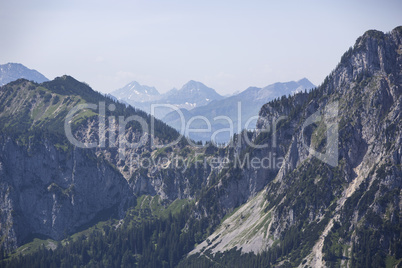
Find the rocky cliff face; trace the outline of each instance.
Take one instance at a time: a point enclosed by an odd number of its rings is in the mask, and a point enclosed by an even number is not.
[[[169,147],[155,148],[146,140],[137,148],[126,148],[126,158],[121,159],[119,149],[113,146],[79,150],[69,144],[63,132],[63,120],[70,109],[80,103],[105,102],[105,107],[114,104],[116,109],[109,109],[103,118],[138,115],[150,125],[151,118],[143,113],[116,103],[94,92],[88,87],[69,77],[64,77],[40,85],[21,80],[0,88],[0,124],[2,128],[0,143],[0,225],[1,244],[9,251],[24,242],[30,235],[39,234],[59,239],[109,209],[122,214],[136,195],[146,194],[157,195],[169,201],[179,198],[195,199],[191,220],[201,219],[202,230],[216,230],[190,254],[192,259],[198,253],[213,260],[216,253],[233,249],[258,253],[270,259],[270,263],[287,266],[309,265],[315,267],[326,266],[385,266],[385,260],[402,259],[400,234],[402,229],[400,221],[402,184],[401,157],[402,152],[401,105],[402,27],[387,34],[375,31],[366,32],[342,58],[339,64],[320,87],[309,92],[281,98],[264,105],[261,109],[257,132],[237,134],[229,146],[218,148],[210,145],[195,149],[184,142]],[[99,142],[99,114],[95,111],[84,110],[72,119],[74,136],[83,142]],[[158,144],[167,143],[177,137],[178,133],[157,120],[155,138]],[[142,132],[135,123],[128,125],[125,138],[131,142],[139,142],[151,134]],[[113,133],[117,135],[116,129],[106,124],[106,144],[110,144]],[[139,167],[131,160],[141,160],[162,161],[157,165],[144,162]]]
[[[362,265],[367,261],[371,263],[378,261],[379,266],[387,255],[402,257],[396,248],[400,243],[400,212],[402,208],[401,131],[402,28],[400,27],[387,34],[376,31],[367,31],[342,58],[336,69],[328,76],[320,87],[307,94],[300,94],[268,103],[261,110],[258,125],[260,129],[253,137],[256,142],[274,137],[261,131],[272,125],[272,120],[281,116],[285,118],[278,126],[276,134],[277,148],[269,147],[252,153],[266,155],[273,152],[285,159],[277,174],[264,174],[253,168],[243,170],[244,175],[240,179],[230,179],[224,184],[215,186],[216,199],[229,211],[234,204],[226,201],[232,192],[235,197],[241,191],[233,191],[233,185],[252,185],[257,181],[263,180],[266,186],[262,192],[256,195],[263,184],[249,195],[254,197],[221,224],[214,234],[192,252],[207,254],[237,248],[244,252],[274,251],[278,246],[282,256],[293,265],[306,264],[316,267],[339,264]],[[363,245],[372,239],[378,239],[378,244],[370,246],[371,254]],[[254,174],[259,174],[250,181]],[[336,147],[329,146],[334,142]]]
[[[96,143],[95,148],[78,148],[69,143],[64,132],[64,121],[68,112],[79,104],[86,103],[103,104],[107,107],[114,104],[114,113],[108,111],[107,115],[116,118],[121,115],[125,118],[133,115],[144,119],[150,126],[150,117],[144,113],[115,102],[91,90],[88,86],[77,81],[70,77],[65,76],[43,84],[36,84],[22,79],[2,87],[0,91],[0,206],[1,210],[0,225],[1,246],[7,253],[35,236],[60,239],[76,231],[82,226],[111,215],[123,217],[126,209],[135,203],[136,197],[143,194],[159,195],[168,202],[180,198],[193,198],[199,190],[208,169],[196,169],[188,163],[163,169],[163,162],[158,166],[144,162],[143,166],[134,164],[135,160],[140,160],[157,158],[177,156],[185,145],[178,145],[174,148],[155,150],[151,148],[149,139],[137,148],[125,148],[124,158],[119,156],[119,140],[115,146],[110,146],[110,134],[119,132],[108,125],[105,129],[107,134],[106,146],[100,146],[99,131],[100,123],[99,108],[82,110],[71,119],[72,132],[75,139],[83,143]],[[156,144],[163,142],[167,143],[177,136],[177,132],[156,119],[155,124],[155,138]],[[126,141],[131,143],[140,142],[143,137],[149,135],[139,130],[138,126],[131,122],[124,133]],[[186,159],[186,152],[181,152],[181,159]]]
[[[42,144],[37,144],[29,150],[17,144],[11,139],[3,136],[1,140],[0,158],[1,164],[1,183],[0,200],[2,201],[0,229],[7,249],[12,249],[24,242],[29,236],[38,235],[59,239],[95,218],[97,214],[113,209],[117,214],[123,215],[124,207],[128,205],[132,195],[127,183],[121,174],[105,161],[100,160],[96,161],[91,153],[80,149],[76,149],[66,152],[57,149],[51,142],[44,140]]]

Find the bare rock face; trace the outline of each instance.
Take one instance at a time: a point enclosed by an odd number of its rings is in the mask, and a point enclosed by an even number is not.
[[[229,213],[235,204],[228,201],[236,197],[239,202],[246,199],[250,200],[223,222],[209,238],[191,253],[226,251],[236,247],[244,252],[274,250],[272,245],[279,244],[283,251],[297,250],[305,255],[296,264],[305,263],[317,268],[325,265],[325,261],[335,261],[343,256],[334,257],[331,247],[335,241],[348,248],[357,248],[367,227],[370,226],[371,234],[381,237],[377,250],[397,254],[393,248],[398,242],[398,225],[400,221],[402,182],[401,157],[402,132],[401,128],[402,82],[402,26],[387,34],[376,31],[367,31],[342,58],[335,70],[327,77],[322,85],[309,93],[301,93],[291,97],[273,101],[263,106],[253,139],[256,143],[273,138],[273,134],[265,134],[264,130],[272,130],[272,121],[284,118],[277,126],[275,137],[277,146],[252,151],[254,155],[267,155],[271,153],[284,158],[281,168],[270,173],[251,168],[242,169],[242,177],[229,179],[215,187],[216,199]],[[312,124],[304,125],[311,118],[316,118]],[[334,140],[336,147],[328,146]],[[233,185],[243,185],[236,189]],[[333,240],[336,234],[339,240]]]
[[[193,217],[208,219],[208,226],[216,230],[191,253],[207,254],[236,248],[244,252],[267,252],[295,265],[305,264],[315,267],[325,266],[327,262],[345,261],[349,253],[355,256],[366,254],[361,246],[368,237],[377,241],[375,251],[394,256],[400,243],[400,212],[402,208],[402,172],[401,168],[402,144],[401,114],[402,98],[402,26],[387,34],[376,31],[367,31],[342,58],[339,64],[320,87],[308,93],[300,93],[269,102],[261,108],[256,132],[236,135],[232,144],[224,148],[203,148],[202,158],[206,160],[216,157],[228,158],[229,165],[214,167],[189,159],[199,151],[184,145],[158,150],[145,143],[139,148],[128,150],[127,154],[148,157],[183,155],[188,161],[185,168],[181,167],[165,169],[161,167],[136,168],[133,173],[128,159],[119,159],[117,148],[78,149],[72,146],[62,147],[44,136],[35,142],[19,142],[6,134],[0,136],[0,242],[9,252],[36,234],[58,239],[95,219],[99,215],[114,211],[122,217],[135,196],[145,194],[158,195],[163,199],[172,201],[178,198],[196,199]],[[44,115],[58,92],[60,100],[67,107],[82,100],[63,96],[58,83],[69,88],[71,95],[78,94],[73,90],[78,87],[88,101],[94,98],[92,90],[64,76],[60,81],[44,83],[54,91],[45,91],[27,82],[16,82],[14,91],[0,88],[0,100],[9,105],[0,106],[0,124],[21,110],[28,109],[17,118],[23,122],[40,107],[45,107]],[[87,117],[75,132],[84,142],[96,140],[97,121]],[[28,104],[22,104],[34,90],[38,91],[36,99]],[[126,132],[128,138],[140,139],[134,129]],[[40,91],[49,102],[41,106]],[[38,115],[30,124],[41,121]],[[222,222],[222,217],[233,212]]]
[[[132,196],[130,188],[126,180],[106,161],[96,160],[90,152],[80,149],[65,152],[57,149],[48,140],[29,149],[18,145],[10,139],[2,137],[2,145],[0,153],[1,165],[1,189],[0,194],[2,207],[1,228],[2,237],[7,237],[8,242],[4,245],[8,248],[14,248],[19,245],[32,234],[42,235],[56,239],[60,239],[75,230],[82,225],[92,220],[98,214],[112,209],[122,216],[125,209]]]
[[[95,148],[79,148],[74,146],[67,140],[64,125],[67,113],[79,103],[99,103],[115,105],[116,111],[115,117],[136,115],[149,121],[150,117],[142,112],[115,102],[95,92],[86,85],[68,76],[64,76],[41,85],[21,79],[0,88],[0,214],[0,247],[9,252],[36,236],[61,239],[85,226],[110,216],[124,217],[127,208],[135,204],[136,197],[144,194],[159,195],[161,199],[169,202],[179,198],[194,198],[211,170],[210,168],[196,168],[193,163],[188,162],[177,168],[173,165],[167,169],[149,162],[147,167],[136,167],[130,159],[138,154],[139,159],[158,160],[151,157],[153,154],[172,155],[178,154],[182,148],[178,145],[174,150],[158,151],[151,148],[149,139],[141,144],[141,139],[150,134],[139,131],[132,123],[123,134],[129,143],[139,142],[139,148],[125,148],[124,158],[119,156],[119,146],[99,146],[99,110],[83,111],[78,122],[73,128],[74,138],[83,143],[96,143]],[[156,122],[156,133],[164,132],[165,139],[170,140],[178,132],[160,122]],[[115,133],[107,124],[106,133]],[[105,143],[110,145],[109,135]],[[155,137],[155,142],[159,142],[160,138]]]

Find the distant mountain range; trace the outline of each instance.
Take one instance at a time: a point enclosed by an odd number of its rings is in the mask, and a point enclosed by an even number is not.
[[[32,69],[30,69],[23,65],[18,63],[8,63],[6,64],[0,65],[0,86],[7,84],[18,79],[22,78],[39,83],[45,82],[49,80],[43,75],[37,71]]]
[[[239,93],[225,98],[217,93],[214,89],[207,87],[202,82],[190,81],[183,86],[180,90],[173,89],[162,95],[153,87],[141,85],[137,82],[132,82],[124,87],[113,92],[111,94],[121,101],[150,113],[150,108],[151,104],[170,104],[180,108],[180,112],[167,108],[155,108],[154,115],[175,128],[180,130],[182,126],[182,116],[187,124],[191,118],[198,116],[204,116],[211,124],[211,132],[195,133],[191,133],[190,137],[195,140],[210,141],[212,133],[218,130],[227,129],[233,123],[233,132],[235,133],[244,128],[254,128],[260,107],[267,102],[285,95],[293,94],[307,89],[311,89],[315,87],[306,77],[298,81],[292,81],[284,83],[276,83],[262,88],[254,87],[250,87]],[[222,132],[216,136],[215,142],[222,143],[228,142],[231,136],[231,132]],[[190,128],[205,129],[208,127],[204,120],[194,120],[191,124]],[[227,119],[213,120],[218,116],[224,116],[228,117]],[[239,126],[239,118],[241,121]]]
[[[184,116],[186,122],[197,116],[202,116],[208,119],[211,124],[212,132],[198,133],[193,133],[189,136],[195,140],[209,141],[213,132],[224,129],[228,129],[233,122],[234,134],[245,128],[249,129],[254,128],[258,117],[258,113],[261,106],[269,101],[282,96],[289,95],[316,87],[308,79],[304,78],[296,82],[294,81],[283,83],[276,83],[262,88],[254,87],[250,87],[238,94],[224,99],[214,101],[204,106],[197,107],[189,111],[180,110]],[[181,118],[179,112],[173,111],[161,119],[178,130],[181,126]],[[229,131],[219,133],[215,138],[213,142],[224,143],[228,142],[232,135]],[[191,124],[191,128],[204,129],[207,127],[206,122],[202,120],[198,120]],[[218,116],[230,117],[225,119],[217,119]]]
[[[0,267],[249,267],[401,267],[402,261],[402,52],[402,25],[387,33],[371,30],[364,33],[340,59],[339,63],[316,89],[274,99],[261,107],[256,131],[235,135],[233,144],[223,147],[210,145],[191,146],[187,140],[179,139],[179,133],[159,120],[154,120],[152,136],[144,125],[150,126],[152,118],[146,113],[114,101],[70,76],[64,76],[39,84],[22,79],[0,87]],[[241,100],[254,96],[276,97],[262,88],[248,88]],[[292,92],[294,82],[266,86],[281,93]],[[273,131],[271,122],[284,118]],[[118,118],[124,125],[111,124]]]
[[[182,123],[182,118],[184,118],[186,124],[196,116],[206,118],[211,124],[211,132],[191,133],[188,135],[195,140],[210,141],[213,132],[233,126],[233,133],[235,133],[244,128],[254,128],[259,109],[264,104],[269,101],[282,96],[296,93],[306,89],[310,89],[315,87],[308,79],[304,78],[298,81],[294,81],[283,83],[276,83],[262,88],[254,87],[250,87],[242,92],[226,97],[221,96],[212,88],[208,87],[202,83],[192,80],[183,85],[179,90],[175,88],[161,95],[156,88],[138,83],[134,81],[117,90],[113,91],[111,94],[107,94],[110,98],[114,98],[124,104],[129,105],[152,114],[178,130],[185,127]],[[49,81],[46,77],[37,71],[30,69],[23,65],[18,63],[8,63],[0,66],[0,86],[16,80],[22,78],[39,83]],[[215,136],[215,142],[222,143],[227,143],[232,135],[232,132],[226,131]],[[198,119],[191,122],[190,128],[203,129],[207,127],[205,120]],[[163,107],[163,103],[180,109],[180,112],[174,110],[170,107]],[[159,104],[152,113],[151,108],[151,104]],[[226,119],[214,120],[217,116],[226,116]]]
[[[155,87],[145,86],[147,85],[140,85],[138,82],[134,81],[119,89],[114,91],[111,95],[115,96],[116,98],[120,100],[124,100],[129,103],[135,103],[135,104],[148,102],[156,100],[160,98],[161,96],[159,92],[157,91]]]
[[[180,90],[174,89],[166,93],[165,97],[161,99],[167,103],[176,105],[181,108],[185,108],[185,109],[189,110],[193,109],[197,107],[204,106],[214,101],[223,99],[224,98],[213,89],[206,86],[203,83],[191,80],[184,85]]]
[[[148,113],[151,113],[151,104],[169,104],[179,108],[183,108],[190,110],[196,107],[203,106],[215,100],[224,99],[215,90],[204,85],[203,83],[195,81],[190,81],[184,85],[179,89],[175,88],[163,94],[161,94],[153,87],[142,85],[135,81],[134,81],[119,89],[112,92],[111,95],[116,97],[119,101],[127,103]],[[165,109],[159,108],[155,110],[155,115],[161,118],[171,111],[171,109]]]

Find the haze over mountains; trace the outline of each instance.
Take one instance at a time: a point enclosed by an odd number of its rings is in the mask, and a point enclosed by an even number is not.
[[[139,105],[149,102],[157,100],[161,97],[160,93],[154,87],[150,87],[145,85],[140,85],[138,82],[134,81],[119,89],[112,92],[111,95],[115,96],[119,100],[124,100],[125,102],[132,103],[132,106]]]
[[[340,59],[339,63],[318,88],[305,92],[300,89],[309,84],[304,81],[274,84],[265,88],[249,88],[243,99],[271,98],[273,88],[291,92],[287,95],[273,99],[260,107],[256,130],[234,135],[233,142],[223,148],[213,145],[193,146],[174,129],[160,120],[154,120],[154,131],[146,129],[135,120],[126,122],[122,136],[113,119],[134,117],[150,127],[154,118],[144,112],[122,104],[91,89],[88,85],[66,75],[41,84],[21,79],[0,87],[0,267],[274,267],[401,267],[402,260],[402,25],[388,33],[372,30],[365,32]],[[142,90],[135,84],[131,84],[133,94],[148,94],[149,88]],[[271,122],[284,117],[273,130]],[[210,101],[206,107],[226,99]],[[189,90],[197,91],[197,86],[190,84]],[[72,143],[71,138],[86,145]],[[101,128],[108,134],[103,136]]]
[[[151,104],[171,104],[178,108],[184,108],[188,110],[201,106],[204,106],[212,101],[224,98],[213,89],[206,86],[203,83],[191,80],[184,85],[179,89],[174,88],[164,94],[160,94],[155,88],[144,85],[140,85],[138,82],[134,81],[119,89],[112,92],[111,95],[116,97],[119,100],[127,103],[148,113],[151,113]],[[155,116],[161,118],[172,110],[170,109],[159,108],[155,110]]]
[[[0,86],[4,85],[8,83],[16,80],[22,78],[39,83],[44,82],[49,80],[43,75],[37,71],[35,70],[30,69],[21,64],[17,63],[8,63],[6,64],[0,65]]]
[[[213,142],[222,143],[227,143],[233,134],[238,132],[244,128],[254,128],[260,107],[267,102],[279,97],[311,89],[315,87],[306,77],[298,81],[292,81],[284,83],[279,82],[262,88],[254,87],[250,87],[239,93],[225,98],[220,95],[213,89],[206,86],[200,82],[190,81],[184,85],[180,90],[173,89],[162,95],[153,87],[141,85],[137,82],[132,82],[124,87],[113,92],[111,94],[119,100],[150,113],[151,104],[170,104],[180,109],[179,112],[170,108],[155,108],[154,115],[178,130],[185,127],[182,123],[183,117],[185,125],[191,118],[203,116],[211,123],[211,131],[207,133],[191,133],[189,137],[195,140],[210,141],[212,135],[215,131],[229,128],[233,123],[233,133],[227,132],[216,135]],[[199,120],[190,125],[194,128],[205,129],[208,127],[205,120]],[[218,116],[224,116],[229,118],[230,122],[227,120],[213,120]],[[241,119],[240,126],[238,120]]]
[[[298,81],[292,81],[284,83],[276,83],[262,88],[250,87],[239,93],[224,97],[211,88],[200,82],[191,80],[185,84],[179,89],[174,88],[164,94],[160,94],[156,88],[133,81],[121,88],[114,91],[106,96],[149,113],[151,113],[151,104],[159,105],[154,108],[153,115],[179,131],[185,128],[190,119],[196,117],[203,117],[203,120],[195,120],[191,122],[190,128],[204,129],[208,127],[206,120],[210,123],[211,127],[209,132],[204,132],[198,133],[190,132],[189,137],[196,141],[210,142],[214,132],[225,129],[231,128],[231,131],[224,131],[213,137],[213,142],[218,143],[227,143],[234,134],[240,132],[243,128],[254,129],[258,115],[259,107],[269,101],[279,97],[311,89],[315,87],[308,79],[304,78]],[[48,80],[45,76],[35,70],[30,69],[21,64],[15,63],[0,65],[0,81],[4,84],[22,78],[40,83]],[[163,107],[164,103],[175,107],[180,110],[173,110],[172,107]],[[228,119],[214,120],[217,116],[225,117]]]
[[[188,111],[181,110],[186,122],[197,116],[205,117],[211,124],[211,131],[206,133],[191,133],[190,138],[196,140],[211,141],[212,133],[219,130],[231,128],[235,134],[246,128],[249,129],[254,129],[257,121],[259,111],[261,106],[271,100],[281,97],[285,95],[289,95],[311,89],[315,87],[308,79],[304,78],[296,82],[294,81],[283,83],[279,82],[262,88],[250,87],[236,95],[231,96],[223,99],[214,101],[204,106],[197,107]],[[162,118],[163,121],[177,129],[182,127],[180,114],[174,111]],[[233,135],[227,131],[221,133],[216,136],[213,142],[222,143],[227,143]],[[207,126],[204,120],[195,121],[191,126],[204,130]],[[217,116],[229,117],[225,119],[214,120]]]

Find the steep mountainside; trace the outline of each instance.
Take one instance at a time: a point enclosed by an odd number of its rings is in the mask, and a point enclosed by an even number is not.
[[[390,32],[368,31],[342,57],[339,64],[318,88],[273,100],[263,106],[260,111],[256,131],[244,131],[234,136],[231,143],[224,147],[216,147],[211,144],[195,147],[182,140],[175,145],[158,147],[176,139],[180,134],[160,121],[155,121],[155,131],[143,131],[143,126],[135,121],[128,123],[122,140],[110,119],[136,115],[150,125],[152,118],[144,113],[104,97],[70,77],[63,77],[39,85],[22,79],[0,88],[0,208],[1,258],[6,253],[15,253],[0,264],[11,267],[42,266],[115,267],[399,267],[402,262],[401,212],[402,208],[402,131],[401,127],[402,85],[402,26]],[[102,135],[96,131],[106,119],[106,147],[76,148],[68,142],[63,126],[68,111],[77,104],[96,103],[98,108],[81,110],[71,120],[73,136],[81,142],[100,142]],[[37,234],[63,241],[41,240],[44,246],[34,250],[34,241],[13,251]],[[111,210],[120,216],[117,221],[108,220],[72,236],[67,236],[111,215]],[[136,142],[138,146],[122,146],[128,142]],[[104,113],[99,110],[103,101],[106,108]]]
[[[9,63],[1,65],[0,66],[0,86],[4,85],[8,83],[16,80],[22,78],[39,83],[43,82],[48,81],[48,79],[40,73],[38,71],[30,69],[21,64],[17,63]]]
[[[161,174],[160,167],[158,172],[138,172],[144,167],[134,165],[135,158],[130,156],[151,154],[150,129],[142,131],[136,122],[128,122],[124,136],[126,142],[138,142],[141,146],[133,148],[118,146],[125,140],[120,140],[119,132],[113,128],[110,121],[105,122],[105,141],[102,147],[100,130],[102,117],[112,118],[136,116],[142,119],[151,127],[151,117],[145,113],[115,102],[94,91],[86,85],[77,81],[71,77],[63,76],[52,81],[38,84],[21,79],[0,88],[0,205],[1,209],[0,226],[1,247],[9,251],[29,240],[34,235],[44,236],[59,239],[75,231],[81,226],[95,219],[98,214],[108,215],[112,213],[119,217],[124,216],[124,212],[137,194],[158,194],[165,199],[173,200],[179,197],[193,196],[196,183],[188,187],[183,178],[186,173],[176,172]],[[70,122],[73,136],[78,142],[97,143],[94,148],[82,148],[72,145],[66,136],[65,126],[68,113],[74,106],[94,103],[96,108],[78,110]],[[170,142],[179,136],[177,132],[158,120],[154,120],[154,144]],[[114,146],[110,138],[113,132],[119,138]],[[123,149],[127,149],[122,158],[120,154]],[[150,138],[141,145],[141,141],[146,137]],[[175,150],[182,148],[179,144]],[[102,103],[104,111],[102,116]]]
[[[402,87],[402,26],[387,34],[376,31],[367,31],[342,58],[340,63],[319,88],[308,94],[303,93],[266,104],[261,110],[258,125],[259,130],[269,129],[274,118],[284,116],[276,133],[277,148],[268,147],[260,152],[264,155],[283,149],[284,160],[277,175],[268,182],[262,191],[222,222],[217,230],[195,249],[192,254],[201,253],[201,257],[190,257],[194,261],[205,261],[203,255],[219,263],[216,253],[236,248],[244,252],[262,252],[264,260],[290,266],[305,265],[314,267],[347,265],[362,267],[385,267],[385,263],[402,259],[401,245],[402,173],[401,165],[402,141],[401,123]],[[228,197],[234,194],[233,188],[242,183],[242,179],[231,179],[214,187],[214,203],[227,204]],[[254,137],[255,141],[274,138],[269,133],[257,132]],[[211,199],[199,203],[204,210],[208,210]],[[260,171],[251,167],[247,173],[252,174]],[[228,210],[232,207],[229,203]]]

